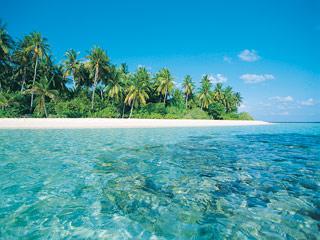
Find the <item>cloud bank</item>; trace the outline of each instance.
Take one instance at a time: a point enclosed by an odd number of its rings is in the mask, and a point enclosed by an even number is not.
[[[240,76],[240,79],[244,81],[245,83],[252,84],[263,82],[268,80],[272,80],[276,78],[271,74],[244,74]]]

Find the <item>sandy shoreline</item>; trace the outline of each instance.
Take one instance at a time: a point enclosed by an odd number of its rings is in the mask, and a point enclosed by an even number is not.
[[[173,119],[119,119],[97,118],[58,118],[40,119],[32,118],[4,118],[0,120],[0,129],[67,129],[71,128],[75,129],[90,128],[149,128],[182,127],[205,127],[228,126],[246,126],[267,125],[271,123],[261,121],[223,120],[189,120],[185,119],[181,120]]]

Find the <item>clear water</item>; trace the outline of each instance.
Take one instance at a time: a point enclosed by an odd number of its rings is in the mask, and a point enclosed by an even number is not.
[[[276,124],[271,126],[179,129],[121,129],[87,130],[0,130],[0,239],[173,239],[320,239],[320,124]]]

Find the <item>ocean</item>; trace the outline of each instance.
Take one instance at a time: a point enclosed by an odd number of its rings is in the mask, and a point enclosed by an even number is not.
[[[10,130],[0,130],[0,239],[185,239],[320,239],[320,123],[279,123],[274,125],[258,126],[196,128],[118,129]]]

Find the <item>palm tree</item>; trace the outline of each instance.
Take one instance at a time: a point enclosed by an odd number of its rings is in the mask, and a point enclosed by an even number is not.
[[[14,43],[12,39],[8,33],[7,32],[5,26],[0,21],[0,76],[0,92],[2,89],[2,80],[5,80],[7,77],[5,73],[8,73],[9,67],[10,54],[9,54],[11,49],[13,48]]]
[[[87,57],[89,60],[89,65],[91,70],[94,74],[93,85],[92,95],[91,106],[92,110],[94,107],[94,102],[95,90],[97,85],[101,78],[102,72],[108,70],[109,60],[109,59],[106,53],[103,49],[98,47],[93,47],[95,48],[92,48],[88,56]]]
[[[126,90],[127,92],[130,77],[131,77],[128,69],[128,65],[126,63],[122,63],[119,68],[119,69],[121,76],[121,83],[123,90],[123,94],[121,95],[122,113],[122,119],[124,116],[125,111],[126,103],[125,105]]]
[[[65,69],[65,75],[72,76],[73,82],[73,88],[75,89],[77,88],[76,81],[76,75],[79,69],[80,63],[78,59],[77,58],[79,54],[75,50],[71,49],[65,53],[65,55],[66,59],[64,63]]]
[[[128,92],[125,99],[125,103],[131,107],[129,118],[131,118],[133,110],[134,107],[140,105],[145,105],[146,101],[149,97],[148,92],[149,88],[148,86],[150,78],[150,75],[144,67],[140,67],[137,71],[132,77],[131,81],[132,81],[128,89]]]
[[[204,75],[201,81],[201,87],[198,98],[199,98],[201,109],[208,109],[208,106],[213,102],[213,98],[211,90],[212,84],[210,80],[208,75]]]
[[[222,83],[217,83],[214,90],[213,94],[214,100],[218,102],[222,102],[224,97],[224,92]]]
[[[234,98],[235,104],[237,107],[240,106],[241,102],[242,104],[243,98],[240,93],[241,92],[237,92],[234,94]]]
[[[40,113],[44,113],[47,118],[48,116],[46,106],[46,98],[53,99],[58,95],[58,92],[59,91],[50,89],[50,83],[47,79],[46,77],[42,78],[41,78],[40,82],[35,82],[34,86],[30,89],[26,90],[25,92],[30,94],[34,94],[37,96],[36,101],[37,104],[35,109]]]
[[[10,50],[11,50],[14,44],[14,43],[11,37],[6,30],[6,29],[5,25],[0,22],[0,61],[8,59]]]
[[[25,51],[32,54],[32,56],[34,63],[34,72],[33,76],[32,87],[34,86],[36,79],[37,75],[37,71],[39,59],[41,59],[46,56],[49,49],[49,45],[47,43],[47,39],[42,37],[40,32],[32,32],[31,34],[25,37],[26,44]],[[32,93],[31,95],[30,110],[32,109],[33,105],[34,94]]]
[[[156,89],[159,94],[164,95],[164,103],[166,103],[167,95],[169,95],[172,91],[174,87],[173,78],[168,68],[162,68],[156,75],[157,85],[157,89]]]
[[[227,113],[232,112],[232,107],[234,103],[234,97],[232,89],[229,85],[228,87],[225,88],[223,92],[223,104],[225,108],[226,112]]]
[[[118,69],[114,66],[113,66],[110,71],[110,75],[108,79],[108,82],[105,88],[105,92],[107,93],[108,97],[114,100],[113,102],[115,102],[119,103],[119,102],[122,97],[124,93],[124,89],[123,82],[124,84],[123,77],[124,77],[122,72],[121,69]]]
[[[13,54],[13,62],[14,60],[16,66],[15,71],[15,77],[17,78],[21,77],[21,86],[20,91],[22,92],[24,91],[27,79],[27,71],[30,66],[31,58],[30,54],[26,51],[25,52],[26,44],[27,44],[25,40],[25,39],[18,43],[18,47],[14,53]]]
[[[184,80],[183,83],[183,88],[185,96],[185,100],[186,110],[188,105],[188,100],[189,96],[191,96],[193,92],[194,86],[193,81],[192,83],[192,79],[190,75],[187,75]]]

